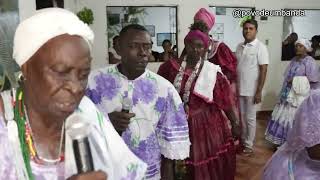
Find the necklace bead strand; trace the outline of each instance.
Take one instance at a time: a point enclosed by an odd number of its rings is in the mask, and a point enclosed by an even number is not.
[[[14,107],[14,120],[16,121],[18,129],[18,133],[20,144],[20,146],[26,170],[29,180],[35,180],[34,176],[33,175],[30,160],[31,158],[35,163],[40,164],[51,165],[59,163],[65,160],[62,151],[62,147],[64,136],[65,125],[63,122],[59,148],[59,158],[55,159],[47,159],[39,156],[36,149],[34,138],[31,127],[28,117],[26,109],[24,105],[24,95],[22,90],[20,86],[16,91],[13,88],[12,92],[12,104]]]
[[[58,154],[58,158],[54,159],[50,159],[42,157],[37,152],[36,147],[36,143],[34,139],[33,131],[32,130],[27,112],[25,112],[26,122],[26,141],[28,144],[29,150],[31,157],[36,163],[41,164],[56,164],[64,160],[62,153],[62,147],[64,132],[64,122],[62,126],[62,127],[60,140]],[[25,105],[24,108],[26,111]]]

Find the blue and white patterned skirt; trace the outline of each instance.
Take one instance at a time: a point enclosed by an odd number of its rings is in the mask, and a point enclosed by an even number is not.
[[[288,131],[292,128],[292,125],[294,120],[294,116],[297,109],[297,107],[295,107],[288,103],[278,103],[275,107],[272,113],[271,119],[269,120],[267,128],[265,134],[265,138],[270,142],[277,145],[282,145],[286,140],[287,135]]]

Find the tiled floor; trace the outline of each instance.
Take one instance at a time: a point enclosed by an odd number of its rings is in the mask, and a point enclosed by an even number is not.
[[[257,119],[257,129],[255,145],[254,155],[250,157],[248,157],[241,155],[237,155],[237,161],[236,180],[261,180],[261,175],[265,164],[272,155],[273,154],[272,147],[270,147],[269,143],[268,145],[264,139],[264,134],[266,127],[269,114],[265,113],[267,114],[261,114]]]

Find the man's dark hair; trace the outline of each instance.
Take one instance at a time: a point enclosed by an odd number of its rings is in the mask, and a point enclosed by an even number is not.
[[[295,40],[296,42],[298,38],[298,34],[294,32],[293,31],[290,35],[293,41],[294,44]]]
[[[120,32],[120,36],[122,36],[128,32],[129,30],[133,30],[144,31],[149,33],[147,29],[143,26],[138,24],[131,24],[129,25],[128,25],[123,28],[122,29]]]
[[[289,35],[296,36],[298,37],[298,34],[294,32],[293,32]]]
[[[320,35],[316,35],[312,37],[311,41],[316,41],[320,42]]]
[[[170,44],[172,44],[170,40],[169,39],[164,39],[166,40],[163,40],[162,45],[163,47],[166,42]]]
[[[246,20],[243,24],[243,26],[248,23],[254,25],[257,31],[258,29],[258,22],[254,19],[248,19],[250,20]]]

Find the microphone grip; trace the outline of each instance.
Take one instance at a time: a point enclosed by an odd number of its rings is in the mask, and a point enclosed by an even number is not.
[[[79,174],[89,172],[94,170],[93,160],[90,148],[89,140],[88,137],[86,137],[82,138],[73,140],[73,147],[77,170]]]
[[[122,109],[121,113],[122,112],[129,113],[131,111],[127,109]]]

